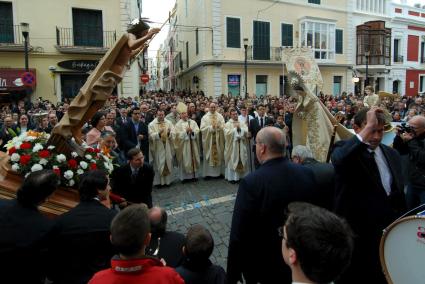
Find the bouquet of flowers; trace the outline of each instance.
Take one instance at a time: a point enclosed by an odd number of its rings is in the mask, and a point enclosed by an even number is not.
[[[100,150],[83,145],[84,149],[84,153],[81,157],[75,152],[71,152],[71,157],[67,158],[64,154],[58,153],[53,145],[47,146],[47,142],[50,136],[49,134],[29,131],[24,134],[15,137],[6,144],[7,153],[10,157],[10,161],[12,170],[21,174],[26,177],[29,173],[44,169],[52,169],[61,179],[61,186],[74,187],[79,181],[79,177],[85,172],[96,169],[101,169],[110,174],[113,170],[112,158],[106,153],[101,152]]]

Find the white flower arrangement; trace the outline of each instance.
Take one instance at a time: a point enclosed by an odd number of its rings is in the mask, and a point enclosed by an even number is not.
[[[87,169],[88,165],[88,163],[84,161],[82,161],[80,162],[80,166],[83,170]]]
[[[31,172],[35,172],[38,171],[43,170],[43,166],[39,164],[34,164],[31,168]]]
[[[78,153],[77,152],[73,152],[72,151],[71,156],[74,158],[78,157]]]
[[[36,143],[34,147],[33,148],[33,152],[37,152],[43,149],[43,147],[40,143]]]
[[[12,170],[16,172],[20,169],[19,165],[17,164],[13,164],[12,166]]]
[[[48,164],[48,160],[43,158],[41,160],[40,158],[39,164],[44,165],[42,166],[46,166]]]
[[[73,171],[69,170],[67,170],[66,172],[65,170],[64,177],[65,179],[70,180],[72,179],[74,175]]]
[[[20,158],[20,155],[17,153],[13,153],[10,158],[11,161],[14,162],[19,162]]]
[[[66,156],[63,154],[59,154],[58,156],[57,154],[56,160],[60,163],[62,163],[66,161]]]

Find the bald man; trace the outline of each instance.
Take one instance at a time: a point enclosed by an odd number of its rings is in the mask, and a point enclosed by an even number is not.
[[[421,204],[425,204],[425,116],[418,115],[411,118],[409,121],[410,131],[404,131],[400,128],[398,128],[397,134],[394,140],[393,147],[402,155],[409,155],[408,167],[409,177],[409,183],[406,195],[406,201],[408,209],[412,209]]]
[[[152,207],[149,211],[149,217],[151,228],[151,240],[146,250],[146,254],[160,258],[164,259],[168,267],[169,266],[175,268],[183,263],[183,254],[182,249],[185,242],[185,236],[180,233],[166,230],[168,216],[166,211],[162,208],[158,207]]]
[[[204,157],[203,171],[204,177],[218,177],[223,174],[224,170],[224,163],[223,159],[224,153],[224,134],[223,130],[225,125],[224,119],[222,115],[216,111],[216,103],[212,102],[209,106],[208,112],[202,117],[201,122],[200,130],[202,135],[202,144],[204,153],[203,157]]]
[[[294,201],[302,201],[311,202],[315,196],[313,191],[315,184],[312,170],[290,162],[285,155],[285,136],[281,129],[274,127],[265,127],[258,132],[256,138],[256,154],[260,165],[258,169],[241,180],[238,191],[233,214],[229,243],[227,272],[229,284],[235,283],[240,280],[242,274],[247,283],[291,283],[291,272],[282,259],[280,254],[282,241],[278,234],[278,226],[284,222],[284,210],[288,204]]]

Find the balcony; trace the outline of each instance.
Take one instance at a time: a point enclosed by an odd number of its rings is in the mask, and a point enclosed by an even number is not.
[[[24,51],[24,38],[23,38],[20,25],[8,25],[0,24],[0,51]],[[29,47],[30,49],[31,51],[31,47]]]
[[[95,28],[97,27],[75,30],[77,29],[68,28],[56,27],[56,49],[62,53],[70,53],[93,54],[105,54],[109,48],[113,46],[116,40],[116,31],[104,31],[100,28]]]
[[[404,59],[404,57],[399,55],[394,55],[393,58],[393,62],[396,63],[403,63]]]
[[[275,62],[276,61],[281,61],[281,54],[282,48],[280,47],[265,47],[267,48],[262,47],[258,47],[248,46],[247,53],[247,59],[250,60],[271,61]]]

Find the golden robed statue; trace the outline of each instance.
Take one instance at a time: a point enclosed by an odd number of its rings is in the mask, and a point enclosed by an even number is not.
[[[105,55],[88,78],[86,82],[80,90],[77,96],[73,99],[67,112],[53,130],[49,143],[56,146],[57,150],[69,155],[71,151],[77,151],[82,142],[82,137],[81,130],[84,124],[89,121],[96,112],[101,109],[112,93],[117,84],[122,80],[124,74],[127,70],[129,61],[142,52],[147,47],[146,42],[161,30],[157,28],[149,29],[149,25],[140,19],[139,21],[129,26],[128,33],[123,35]],[[76,144],[71,141],[72,136],[75,140]]]

